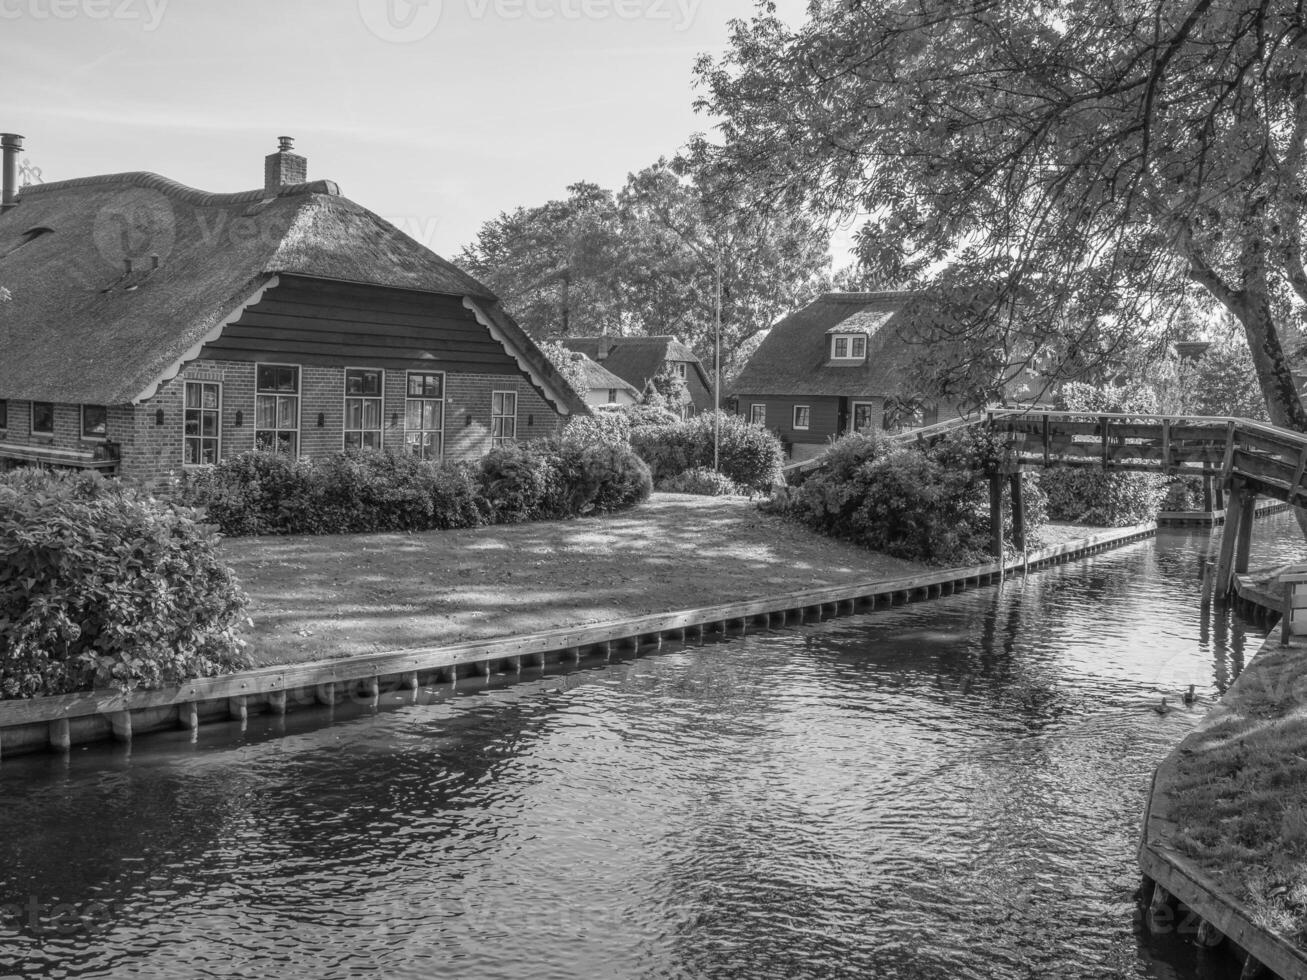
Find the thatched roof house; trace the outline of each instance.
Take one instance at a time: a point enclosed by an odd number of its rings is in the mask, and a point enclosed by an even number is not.
[[[584,378],[585,388],[583,394],[588,405],[594,406],[609,405],[632,405],[639,402],[641,392],[622,378],[618,376],[586,355],[572,352],[579,359]]]
[[[570,337],[561,340],[562,345],[571,350],[586,355],[642,394],[650,381],[666,368],[681,378],[686,384],[686,397],[683,410],[687,415],[713,408],[712,385],[708,373],[689,347],[671,335],[651,336],[630,336]]]
[[[13,298],[0,306],[0,459],[94,466],[148,478],[257,447],[314,455],[357,444],[437,456],[478,454],[496,441],[550,432],[565,415],[586,409],[486,287],[344,195],[332,181],[305,182],[306,164],[284,137],[279,151],[266,158],[264,188],[236,194],[207,194],[146,172],[98,176],[22,188],[0,215],[0,279]]]
[[[868,427],[897,427],[904,423],[927,424],[937,420],[941,406],[920,403],[907,380],[914,353],[898,336],[896,321],[915,294],[907,292],[885,291],[854,293],[827,293],[775,324],[736,379],[732,392],[740,413],[778,432],[792,447],[792,458],[803,459],[819,454],[832,438]],[[905,405],[920,409],[917,417],[904,418],[899,412]]]

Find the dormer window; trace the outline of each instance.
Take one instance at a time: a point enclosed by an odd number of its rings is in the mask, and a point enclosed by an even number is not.
[[[831,348],[830,355],[832,360],[841,360],[848,361],[865,359],[866,353],[866,345],[867,339],[865,334],[832,334],[831,339]]]
[[[676,376],[680,379],[684,380],[687,376],[687,365],[685,361],[674,362],[673,368]]]

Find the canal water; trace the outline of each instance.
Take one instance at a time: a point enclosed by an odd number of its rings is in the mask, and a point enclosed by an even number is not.
[[[1004,978],[1233,977],[1231,961],[1198,951],[1186,929],[1153,938],[1137,931],[1135,846],[1150,772],[1236,674],[1261,637],[1226,610],[1201,606],[1200,571],[1216,537],[1165,531],[1155,540],[938,601],[653,654],[487,690],[471,687],[424,705],[351,705],[247,722],[138,740],[134,747],[90,747],[62,756],[15,757],[0,766],[0,977],[293,977]],[[1296,532],[1284,517],[1258,523],[1253,544],[1263,562],[1291,558]],[[1160,717],[1151,706],[1193,684],[1204,702]]]

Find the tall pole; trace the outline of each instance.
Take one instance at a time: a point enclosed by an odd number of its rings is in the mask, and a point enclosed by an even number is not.
[[[720,411],[721,365],[721,344],[720,340],[721,326],[721,248],[719,242],[716,253],[714,284],[714,424],[713,465],[714,471],[719,471]]]

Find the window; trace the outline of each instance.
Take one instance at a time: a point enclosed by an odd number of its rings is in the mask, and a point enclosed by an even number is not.
[[[766,425],[766,408],[765,403],[761,404],[755,403],[750,405],[750,413],[749,418],[751,423],[762,425]]]
[[[687,363],[683,361],[674,363],[674,372],[677,377],[683,380],[687,378]]]
[[[876,411],[877,407],[876,403],[868,402],[853,402],[853,431],[858,432],[870,431],[875,427]]]
[[[299,366],[258,364],[256,368],[256,401],[255,446],[256,450],[273,451],[293,456],[298,455],[300,372]]]
[[[608,392],[607,403],[612,404],[617,402],[617,389],[609,387]]]
[[[492,393],[491,422],[492,446],[500,446],[516,440],[517,396],[515,392],[496,391]]]
[[[220,427],[221,385],[215,382],[189,382],[185,383],[184,397],[185,401],[183,419],[183,465],[214,465],[220,458]]]
[[[96,405],[82,404],[81,409],[81,435],[82,439],[102,440],[107,438],[107,408],[102,405]]]
[[[368,448],[380,450],[382,446],[383,386],[383,372],[379,369],[345,369],[344,448]]]
[[[443,393],[444,377],[443,373],[409,372],[407,376],[405,411],[405,439],[406,451],[421,458],[436,460],[440,458],[443,450]]]
[[[837,334],[832,337],[831,344],[831,358],[835,360],[861,360],[865,358],[867,349],[867,337],[862,334]]]
[[[0,399],[0,430],[6,429],[8,426],[8,404],[7,400]]]
[[[805,430],[809,429],[810,421],[810,407],[805,405],[795,405],[793,412],[793,428],[797,430]]]
[[[40,402],[32,402],[31,407],[31,433],[39,435],[54,435],[54,403]]]

